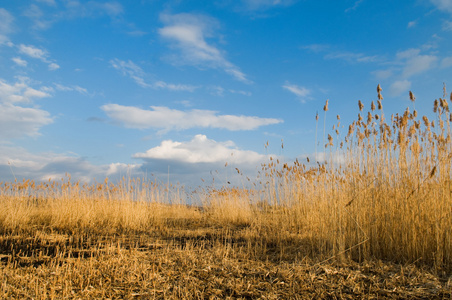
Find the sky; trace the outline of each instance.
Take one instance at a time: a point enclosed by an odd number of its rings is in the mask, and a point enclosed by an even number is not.
[[[421,115],[432,115],[432,100],[443,96],[443,82],[449,92],[452,85],[452,0],[415,0],[393,1],[350,0],[336,1],[314,0],[226,0],[222,1],[146,0],[126,1],[19,0],[0,2],[0,181],[61,179],[69,174],[73,180],[102,182],[105,178],[137,177],[196,186],[215,180],[222,185],[233,180],[240,183],[245,175],[253,176],[271,156],[285,162],[323,155],[323,130],[330,134],[340,115],[340,131],[345,135],[349,124],[358,117],[358,99],[368,108],[377,97],[376,86],[381,83],[385,114],[399,113],[412,106],[408,96],[411,89],[416,97],[416,108]],[[329,109],[326,113],[322,110],[328,98]],[[244,175],[237,180],[237,167]]]

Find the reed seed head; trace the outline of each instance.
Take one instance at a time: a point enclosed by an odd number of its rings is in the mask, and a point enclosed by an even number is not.
[[[424,122],[425,127],[429,127],[430,123],[430,122],[426,116],[423,116],[422,119]]]
[[[329,100],[327,98],[325,105],[323,109],[325,112],[328,111],[328,104]]]
[[[415,97],[413,93],[411,92],[413,91],[409,91],[409,96],[411,101],[414,102],[416,98]]]
[[[381,100],[380,98],[377,102],[378,106],[378,109],[381,110],[382,110],[383,107],[382,106]]]
[[[383,100],[383,98],[381,94],[382,89],[380,85],[381,84],[378,84],[377,89],[378,96],[378,100]]]
[[[371,113],[369,112],[368,111],[367,120],[367,124],[370,124],[371,123],[373,118]]]

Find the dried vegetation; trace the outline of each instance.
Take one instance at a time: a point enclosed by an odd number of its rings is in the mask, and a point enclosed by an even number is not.
[[[262,166],[259,180],[248,188],[219,188],[210,187],[189,196],[200,205],[187,205],[183,191],[152,182],[137,179],[125,180],[115,184],[107,181],[90,185],[65,179],[39,183],[27,180],[0,184],[0,299],[213,299],[217,298],[266,299],[360,299],[394,298],[403,299],[452,298],[452,255],[451,116],[445,89],[442,97],[434,101],[434,120],[419,116],[414,108],[415,96],[410,92],[413,108],[387,120],[383,111],[381,89],[378,85],[377,106],[372,100],[369,113],[363,114],[364,104],[358,101],[359,118],[349,126],[347,135],[341,137],[339,115],[331,136],[324,140],[327,156],[326,163],[314,161],[287,163],[272,160]],[[328,101],[323,111],[328,111]]]

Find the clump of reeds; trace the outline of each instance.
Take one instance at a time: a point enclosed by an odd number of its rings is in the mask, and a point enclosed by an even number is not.
[[[377,108],[373,101],[365,122],[360,115],[349,127],[348,133],[338,151],[331,149],[331,156],[326,163],[308,167],[296,161],[294,165],[273,171],[277,180],[269,185],[277,192],[266,194],[278,196],[278,201],[269,200],[287,207],[281,217],[287,221],[280,224],[288,231],[299,232],[313,243],[312,247],[327,257],[342,259],[346,257],[358,260],[366,260],[376,258],[407,263],[414,262],[451,270],[452,266],[452,206],[451,163],[452,155],[451,132],[451,117],[448,100],[444,97],[434,101],[435,120],[430,122],[426,115],[419,119],[417,110],[411,112],[408,108],[401,114],[392,115],[390,121],[386,123],[382,109],[382,90],[379,84],[377,90]],[[364,104],[358,100],[359,111],[363,112]],[[330,135],[327,148],[333,145]],[[410,99],[414,104],[414,94],[410,92]]]

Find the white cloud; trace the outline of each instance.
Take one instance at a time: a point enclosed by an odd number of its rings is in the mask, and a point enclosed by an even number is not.
[[[4,8],[0,8],[0,45],[1,45],[8,42],[9,41],[8,34],[11,33],[12,29],[12,24],[14,19],[12,15],[5,9]]]
[[[192,128],[219,128],[233,131],[244,130],[254,130],[261,126],[281,123],[283,121],[279,119],[267,118],[261,118],[253,116],[219,115],[215,111],[203,110],[198,110],[182,111],[160,106],[151,106],[151,110],[147,110],[131,106],[124,106],[116,104],[106,104],[100,108],[112,119],[117,122],[122,123],[125,127],[141,129],[152,128],[159,128],[165,130],[182,130]]]
[[[10,103],[0,103],[0,138],[5,139],[18,138],[24,136],[34,136],[39,135],[39,129],[43,126],[52,123],[53,121],[48,112],[40,109],[17,106]]]
[[[308,89],[304,87],[293,84],[287,83],[281,87],[289,91],[294,94],[302,100],[302,102],[305,102],[305,100],[311,93],[312,92]]]
[[[24,67],[28,66],[27,65],[27,61],[24,60],[19,57],[15,57],[11,59],[13,60],[11,61],[13,61],[18,65]]]
[[[407,92],[408,92],[411,87],[411,82],[407,80],[398,80],[400,81],[395,81],[390,87],[389,91],[390,95],[395,96],[400,96],[402,93]]]
[[[37,108],[28,108],[15,105],[17,103],[29,103],[38,98],[50,97],[49,94],[41,90],[37,90],[30,87],[23,81],[11,85],[1,80],[0,81],[0,137],[5,139],[21,137],[26,135],[31,136],[39,135],[39,129],[43,126],[52,123],[53,121],[48,112]]]
[[[29,45],[20,44],[18,47],[19,48],[19,52],[33,58],[41,60],[43,62],[48,64],[48,67],[51,72],[60,68],[60,66],[54,62],[48,59],[48,52],[45,50]]]
[[[49,70],[53,71],[59,69],[60,67],[58,64],[54,63],[50,63],[48,66]]]
[[[33,46],[29,46],[22,44],[20,45],[19,46],[19,52],[29,56],[33,58],[39,59],[43,61],[46,61],[48,55],[46,51],[35,47]]]
[[[48,112],[37,108],[17,106],[18,103],[25,104],[33,102],[33,100],[48,97],[51,95],[44,91],[45,87],[40,90],[35,89],[29,86],[25,78],[23,78],[14,84],[10,84],[0,79],[0,137],[5,139],[16,138],[24,136],[34,136],[39,135],[39,129],[43,126],[52,123],[53,121]]]
[[[233,158],[235,164],[256,164],[261,161],[268,157],[255,152],[238,149],[232,141],[223,142],[219,142],[209,139],[204,135],[198,133],[191,141],[185,142],[178,142],[170,140],[162,141],[160,145],[150,149],[143,153],[137,153],[132,156],[135,158],[149,159],[170,160],[192,164],[201,163],[219,163],[223,164]]]
[[[43,98],[51,96],[43,90],[37,90],[30,87],[27,83],[25,78],[11,85],[1,79],[0,80],[0,103],[28,103],[32,102],[36,98]]]
[[[176,91],[187,91],[192,92],[198,87],[190,85],[178,84],[167,83],[163,81],[157,81],[153,83],[148,83],[144,77],[148,77],[141,67],[140,67],[130,60],[123,61],[116,58],[110,61],[111,66],[122,73],[122,75],[127,76],[134,80],[138,85],[144,88],[165,89]]]
[[[230,62],[224,57],[224,53],[217,48],[206,41],[206,38],[213,37],[214,29],[218,27],[218,21],[212,18],[204,16],[191,14],[178,14],[174,15],[162,14],[161,19],[166,26],[158,30],[159,34],[164,38],[172,42],[172,47],[178,49],[180,54],[172,61],[177,64],[184,64],[217,69],[221,69],[236,79],[246,83],[252,83],[247,79],[245,74],[236,66]]]

